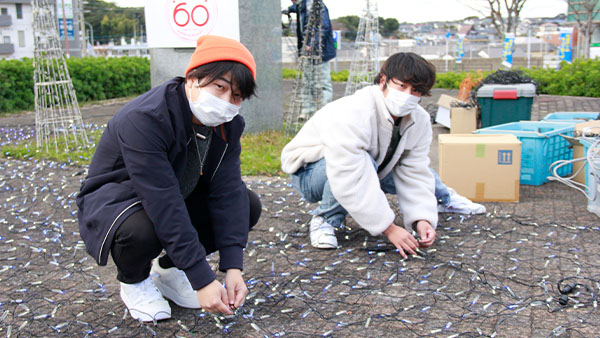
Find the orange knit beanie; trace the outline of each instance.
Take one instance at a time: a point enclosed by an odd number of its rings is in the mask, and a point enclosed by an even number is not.
[[[196,48],[186,69],[185,73],[186,77],[189,71],[199,66],[213,62],[220,61],[234,61],[244,64],[251,72],[255,80],[256,78],[256,64],[252,55],[248,49],[238,41],[220,36],[206,35],[198,38]]]

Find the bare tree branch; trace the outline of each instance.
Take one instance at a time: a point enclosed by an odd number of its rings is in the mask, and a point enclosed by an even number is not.
[[[591,37],[594,31],[598,26],[598,24],[594,23],[594,18],[600,11],[600,3],[596,0],[572,0],[570,1],[566,0],[569,8],[569,12],[573,13],[581,39],[578,38],[577,51],[578,56],[586,59],[589,58],[589,52]]]
[[[465,0],[458,0],[458,3],[462,4],[462,5],[467,7],[475,11],[480,15],[483,17],[488,17],[488,13],[483,10],[479,7],[477,7],[465,2]]]

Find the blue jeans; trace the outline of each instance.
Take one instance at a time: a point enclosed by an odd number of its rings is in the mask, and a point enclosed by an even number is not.
[[[314,62],[310,59],[302,61],[307,63],[304,68],[305,69],[305,73],[302,78],[301,96],[302,104],[301,113],[307,118],[313,115],[318,110],[333,100],[333,89],[331,79],[331,69],[329,61],[318,64],[311,65],[307,64]],[[312,69],[312,74],[308,71]]]
[[[326,163],[324,157],[321,160],[311,163],[305,165],[295,173],[291,175],[292,184],[302,195],[306,200],[312,203],[321,202],[319,206],[310,212],[313,216],[321,216],[332,226],[337,227],[341,225],[348,213],[339,203],[332,194],[326,173]],[[447,187],[443,183],[435,171],[431,169],[435,179],[435,195],[439,204],[447,205],[450,200],[450,194]],[[393,180],[393,173],[391,172],[380,180],[380,187],[383,192],[390,194],[396,194],[396,189]],[[375,161],[373,161],[374,166],[377,167]]]

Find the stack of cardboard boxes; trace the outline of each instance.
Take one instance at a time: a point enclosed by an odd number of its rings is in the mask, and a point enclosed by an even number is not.
[[[438,111],[436,117],[436,122],[450,129],[451,134],[471,133],[477,129],[477,106],[468,106],[466,103],[448,95],[442,94],[438,101]]]
[[[471,107],[453,97],[443,94],[438,101],[439,108],[436,117],[436,122],[450,129],[450,134],[440,135],[438,139],[439,161],[439,174],[443,182],[454,189],[460,194],[476,202],[518,202],[521,171],[521,153],[522,143],[518,137],[509,133],[496,135],[484,134],[472,134],[478,128],[478,112],[477,107]],[[577,138],[562,136],[569,140],[573,149],[573,158],[585,157],[584,148]],[[595,128],[597,134],[600,130],[600,120],[591,121],[575,124],[575,135],[581,134],[583,130],[590,127]],[[582,169],[580,173],[574,178],[577,182],[585,183],[585,173]],[[574,172],[586,162],[577,162],[572,165]],[[563,123],[566,121],[554,121]]]
[[[478,123],[478,112],[476,106],[471,107],[453,97],[446,95],[441,95],[438,104],[439,108],[436,117],[436,122],[450,129],[450,134],[440,135],[438,140],[439,158],[439,174],[443,182],[454,189],[460,194],[476,202],[491,202],[495,201],[510,202],[519,202],[519,197],[521,150],[521,142],[513,135],[473,135]]]

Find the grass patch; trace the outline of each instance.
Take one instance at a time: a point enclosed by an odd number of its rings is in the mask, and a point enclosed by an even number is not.
[[[280,168],[280,158],[281,150],[291,138],[284,136],[283,131],[268,131],[255,134],[243,134],[241,141],[242,145],[241,164],[241,169],[242,175],[266,175],[271,176],[283,174]],[[70,163],[78,165],[87,165],[90,163],[103,130],[98,130],[88,131],[88,137],[92,145],[89,147],[71,147],[68,152],[64,152],[65,146],[64,141],[58,143],[58,147],[59,151],[56,151],[53,143],[48,145],[49,152],[45,153],[45,145],[41,150],[36,147],[35,143],[35,139],[22,142],[18,144],[2,146],[1,151],[3,156],[22,160],[41,159],[51,160],[63,163]]]
[[[68,151],[65,151],[67,142],[63,139],[58,140],[58,143],[54,141],[48,144],[48,152],[45,151],[47,145],[43,144],[39,149],[36,145],[35,139],[24,141],[18,144],[10,145],[6,145],[1,148],[2,156],[7,157],[25,160],[32,159],[36,159],[40,160],[45,159],[65,163],[70,163],[78,165],[89,164],[95,151],[97,142],[102,134],[102,130],[86,131],[91,146],[76,146],[73,138],[71,136],[68,142],[70,145]]]
[[[242,147],[241,160],[241,169],[242,175],[267,175],[271,176],[283,174],[280,168],[280,159],[281,151],[285,145],[290,141],[292,137],[285,136],[282,130],[269,131],[253,134],[244,134],[241,140]]]
[[[348,70],[341,70],[343,71],[336,72],[332,71],[330,72],[331,76],[331,80],[334,82],[346,82],[348,78],[349,72]],[[283,79],[295,79],[297,74],[297,69],[283,68],[282,71],[282,75]]]

